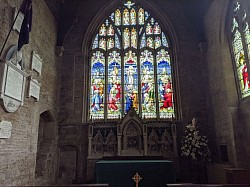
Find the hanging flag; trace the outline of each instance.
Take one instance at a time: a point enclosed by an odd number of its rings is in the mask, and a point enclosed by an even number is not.
[[[20,50],[24,44],[28,44],[29,42],[29,32],[31,31],[32,23],[32,0],[24,0],[21,6],[21,7],[20,11],[24,14],[24,19],[22,23],[19,35],[18,46],[18,51],[20,51]]]

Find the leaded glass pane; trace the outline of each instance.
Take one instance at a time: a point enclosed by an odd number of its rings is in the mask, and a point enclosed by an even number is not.
[[[132,9],[130,12],[130,24],[132,25],[136,25],[136,13],[135,9]]]
[[[101,38],[99,42],[99,48],[104,49],[102,50],[106,50],[106,39],[105,38]]]
[[[137,48],[137,32],[135,28],[133,28],[131,32],[131,47],[136,48]]]
[[[120,26],[121,24],[121,13],[119,9],[118,8],[115,12],[115,24],[116,26]]]
[[[123,44],[125,50],[127,48],[130,47],[130,33],[128,28],[127,27],[124,31],[123,36]]]
[[[129,17],[129,13],[128,9],[125,9],[123,13],[123,25],[129,25],[130,18]]]
[[[120,42],[118,37],[116,33],[115,36],[115,47],[119,49],[121,48]]]
[[[172,78],[171,63],[169,54],[168,53],[166,50],[163,49],[157,53],[157,70],[158,90],[159,105],[160,117],[163,118],[170,118],[174,117],[174,106],[173,97]]]
[[[122,109],[121,106],[121,96],[122,92],[121,79],[121,57],[119,52],[113,51],[113,52],[109,54],[108,61],[108,106],[108,117],[109,119],[120,118],[121,116]]]
[[[91,83],[90,106],[90,114],[92,119],[103,119],[104,117],[104,101],[105,77],[105,59],[104,54],[98,51],[92,55],[91,62]]]
[[[139,25],[144,25],[144,11],[141,7],[139,10],[138,17]]]
[[[125,99],[124,97],[125,103],[125,111],[128,112],[132,105],[135,109],[136,110],[138,110],[139,106],[138,105],[138,76],[137,61],[137,57],[135,53],[130,50],[130,51],[125,54],[124,61],[124,93]]]
[[[155,118],[156,116],[156,105],[155,88],[154,69],[154,64],[153,53],[148,51],[149,50],[145,50],[145,51],[141,53],[140,61],[141,75],[141,96],[142,112],[142,116],[145,118]]]
[[[114,44],[115,46],[114,41],[112,38],[109,38],[107,42],[107,49],[111,49],[114,48]]]
[[[94,49],[98,48],[98,34],[97,34],[94,40],[92,47],[92,49]]]
[[[145,32],[142,37],[141,42],[140,48],[146,47],[146,39]]]

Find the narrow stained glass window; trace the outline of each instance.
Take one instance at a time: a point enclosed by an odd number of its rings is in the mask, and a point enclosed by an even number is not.
[[[248,15],[242,5],[238,1],[235,3],[234,10],[234,16],[232,19],[231,35],[232,39],[232,48],[235,64],[239,86],[240,91],[241,95],[241,98],[244,98],[250,95],[250,91],[249,72],[250,42],[250,37],[249,24],[247,21]]]

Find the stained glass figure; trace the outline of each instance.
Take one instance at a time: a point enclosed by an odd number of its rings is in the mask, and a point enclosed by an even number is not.
[[[121,48],[120,42],[118,37],[116,33],[115,36],[115,47],[119,49]]]
[[[112,25],[111,24],[108,28],[107,36],[108,35],[109,36],[113,36],[114,34],[114,29]]]
[[[148,37],[150,38],[147,38],[147,47],[152,48],[154,48],[154,42],[152,37]]]
[[[91,64],[91,83],[90,106],[90,115],[91,115],[93,119],[100,119],[104,118],[104,103],[105,97],[104,99],[105,79],[105,59],[104,54],[98,51],[92,55]]]
[[[125,54],[124,61],[125,62],[124,69],[124,89],[125,111],[128,112],[131,107],[132,105],[136,111],[137,110],[139,109],[138,102],[138,77],[137,62],[137,58],[135,54],[131,50]]]
[[[119,9],[118,8],[115,12],[115,24],[116,26],[120,26],[121,24],[121,13]]]
[[[129,13],[128,9],[125,9],[123,13],[123,25],[129,25],[129,19],[130,21],[129,17]]]
[[[99,31],[99,35],[102,36],[106,36],[106,27],[103,23]]]
[[[133,28],[131,32],[131,47],[136,48],[137,48],[137,33],[135,28]]]
[[[248,25],[247,21],[244,29],[244,35],[247,47],[248,55],[249,60],[250,58],[250,34],[249,23]]]
[[[244,98],[248,96],[250,96],[250,89],[249,74],[248,65],[249,67],[250,47],[250,36],[249,25],[247,21],[248,15],[245,9],[245,6],[241,5],[238,1],[235,3],[234,10],[234,16],[232,19],[232,45],[234,58],[235,60],[238,77],[239,85],[241,93],[241,97]]]
[[[130,24],[132,25],[136,25],[136,13],[135,9],[131,9],[130,14]]]
[[[174,117],[174,110],[173,97],[172,78],[171,66],[170,57],[167,51],[163,49],[161,51],[157,53],[157,62],[158,66],[157,69],[158,89],[159,106],[160,116],[162,118],[170,118]]]
[[[94,49],[98,48],[98,34],[97,34],[94,40],[92,47],[92,49]]]
[[[142,116],[145,118],[155,118],[156,116],[156,105],[155,88],[154,69],[154,61],[152,52],[150,52],[147,50],[143,51],[145,52],[141,52],[140,62],[141,70],[141,96],[142,112]]]
[[[146,34],[149,35],[153,34],[153,30],[151,25],[148,23],[146,27]]]
[[[130,33],[128,28],[127,28],[124,30],[123,37],[124,49],[128,48],[129,46],[130,48]]]
[[[111,38],[109,38],[107,42],[107,49],[111,49],[114,48],[115,44],[114,45],[114,40]]]
[[[248,74],[245,57],[243,47],[241,35],[239,31],[237,30],[236,29],[234,36],[233,45],[233,49],[235,57],[236,64],[237,68],[238,76],[240,82],[240,86],[243,98],[247,93],[250,87],[247,80],[248,78]]]
[[[139,10],[138,17],[139,26],[140,25],[144,25],[144,11],[141,7]]]
[[[105,38],[101,38],[99,42],[99,48],[104,49],[102,50],[106,50],[106,39]]]
[[[161,39],[158,35],[156,38],[155,36],[155,49],[159,48],[160,46],[161,48]]]
[[[122,110],[121,106],[122,94],[121,75],[121,60],[120,53],[113,51],[113,52],[109,54],[108,61],[108,104],[107,108],[108,112],[108,118],[111,119],[119,118],[121,115]]]
[[[154,34],[161,34],[161,29],[158,23],[156,22],[154,26]]]

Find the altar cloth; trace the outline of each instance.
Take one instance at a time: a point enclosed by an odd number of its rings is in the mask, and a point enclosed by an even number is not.
[[[110,187],[136,187],[136,182],[132,178],[138,173],[141,179],[138,183],[138,187],[164,187],[168,183],[175,183],[175,174],[173,165],[172,161],[164,160],[101,160],[96,162],[95,169],[95,181],[98,185],[98,183],[108,183]]]

